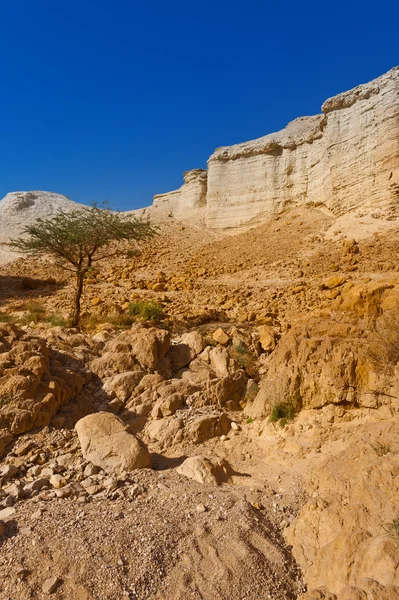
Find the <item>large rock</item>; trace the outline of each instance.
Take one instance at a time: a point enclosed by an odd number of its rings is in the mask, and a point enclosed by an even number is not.
[[[0,355],[0,456],[13,435],[23,434],[33,428],[48,425],[62,404],[76,396],[92,376],[78,361],[67,355],[53,352],[44,339],[29,335],[11,324],[0,324],[0,347],[2,351]]]
[[[366,420],[353,426],[348,435],[341,426],[339,437],[316,465],[308,473],[308,499],[297,518],[287,530],[288,541],[293,547],[293,553],[303,572],[309,588],[324,587],[340,599],[359,598],[397,598],[399,593],[399,570],[397,521],[398,517],[399,489],[398,478],[392,474],[399,473],[399,425],[396,419],[389,419],[371,423]],[[385,407],[379,410],[381,418],[390,414]]]
[[[357,329],[349,324],[316,316],[296,325],[282,338],[273,353],[269,355],[264,364],[265,375],[255,400],[247,406],[246,413],[253,418],[261,418],[270,415],[272,404],[290,401],[296,409],[307,408],[321,408],[330,404],[340,404],[376,408],[382,404],[390,403],[390,383],[376,373],[372,363],[363,350],[365,343]]]
[[[155,371],[166,355],[170,347],[170,335],[168,331],[162,329],[150,328],[146,328],[138,325],[129,330],[123,332],[104,346],[103,355],[99,358],[92,361],[91,366],[92,370],[100,377],[108,377],[130,371],[138,371],[142,370],[151,371]]]
[[[217,485],[221,483],[230,481],[232,469],[228,462],[223,459],[215,459],[211,460],[200,455],[187,458],[176,470],[179,474],[202,484],[210,484]]]
[[[137,469],[151,467],[151,460],[147,448],[132,434],[128,432],[122,420],[110,413],[102,412],[86,416],[77,422],[76,427],[84,458],[109,473],[131,471]]]

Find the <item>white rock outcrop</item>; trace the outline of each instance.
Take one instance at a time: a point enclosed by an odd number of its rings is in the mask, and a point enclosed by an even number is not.
[[[284,130],[254,140],[231,146],[218,148],[208,160],[208,173],[200,170],[185,173],[185,183],[179,190],[154,197],[153,214],[160,210],[177,218],[195,221],[213,229],[237,231],[254,226],[286,208],[301,205],[316,206],[338,217],[350,212],[392,219],[398,216],[399,192],[399,66],[375,80],[329,99],[322,105],[322,114],[293,120]]]
[[[10,238],[18,237],[26,226],[32,224],[39,218],[50,218],[55,214],[61,210],[69,212],[82,206],[63,195],[44,191],[27,191],[8,193],[0,202],[0,264],[15,259],[18,255],[10,250],[7,246],[1,245],[7,243]]]

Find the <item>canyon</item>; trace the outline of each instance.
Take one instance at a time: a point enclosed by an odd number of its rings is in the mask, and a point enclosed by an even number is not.
[[[128,213],[158,223],[158,234],[138,247],[128,244],[114,245],[115,254],[98,263],[85,278],[80,327],[72,328],[69,320],[75,285],[74,274],[60,268],[51,257],[18,256],[2,245],[0,265],[0,600],[42,598],[81,600],[214,600],[399,600],[399,382],[399,226],[399,67],[375,80],[324,102],[321,115],[296,119],[282,131],[253,141],[217,149],[208,162],[208,169],[185,172],[182,189],[155,197],[153,206]],[[11,192],[0,203],[0,243],[21,234],[25,225],[81,206],[65,196],[48,192]]]

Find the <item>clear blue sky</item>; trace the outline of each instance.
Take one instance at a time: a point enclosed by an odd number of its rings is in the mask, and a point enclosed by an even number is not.
[[[0,109],[1,136],[0,153],[0,199],[9,191],[39,189],[63,193],[80,202],[108,200],[122,210],[151,204],[153,194],[165,192],[181,186],[183,170],[206,166],[206,160],[216,147],[241,142],[278,130],[294,118],[319,112],[321,103],[330,96],[377,77],[399,63],[399,3],[393,0],[376,2],[353,0],[332,2],[229,0],[178,1],[92,0],[3,0],[0,4],[1,50],[0,54],[1,80]]]

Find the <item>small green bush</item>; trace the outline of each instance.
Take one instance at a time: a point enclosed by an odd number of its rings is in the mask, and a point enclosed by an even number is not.
[[[132,326],[134,320],[133,316],[126,314],[120,314],[114,315],[104,317],[104,321],[108,322],[116,328],[121,330],[128,329]]]
[[[254,422],[254,419],[252,417],[248,417],[245,422],[246,424],[250,424]]]
[[[0,396],[0,407],[4,406],[9,403],[12,399],[12,398],[11,394],[6,394],[2,396]]]
[[[154,301],[144,302],[146,301],[137,301],[139,302],[130,303],[128,310],[129,315],[136,316],[140,317],[145,320],[160,320],[163,316],[163,309],[161,305]]]
[[[46,310],[44,306],[40,301],[34,300],[28,300],[24,306],[24,310],[28,312],[20,319],[22,323],[27,324],[34,323],[36,324],[40,322],[45,320],[45,314]]]
[[[257,395],[259,391],[259,387],[257,383],[255,381],[251,381],[247,388],[245,399],[248,403],[254,400]]]
[[[10,323],[14,321],[14,317],[12,315],[2,312],[0,312],[0,323]]]
[[[45,320],[48,323],[52,326],[54,327],[58,326],[65,327],[69,326],[67,320],[62,317],[61,315],[57,314],[53,314],[46,317]]]
[[[294,406],[291,400],[283,402],[278,402],[272,406],[271,415],[270,413],[269,421],[273,423],[277,423],[278,422],[281,427],[284,427],[288,422],[292,421],[295,415],[295,411]]]

